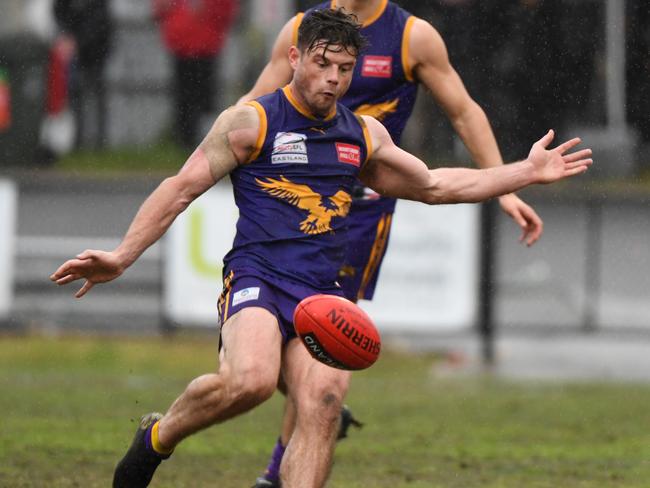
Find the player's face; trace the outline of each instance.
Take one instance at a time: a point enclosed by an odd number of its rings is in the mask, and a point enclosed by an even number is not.
[[[356,57],[341,46],[336,45],[325,48],[324,44],[314,48],[310,51],[301,52],[293,46],[290,52],[290,60],[295,70],[293,82],[300,100],[313,114],[324,117],[332,111],[336,102],[347,90],[350,84],[356,61]]]

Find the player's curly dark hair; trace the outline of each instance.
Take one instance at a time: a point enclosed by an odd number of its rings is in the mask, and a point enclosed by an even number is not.
[[[308,52],[321,47],[325,50],[329,49],[337,52],[345,49],[350,55],[357,56],[366,46],[366,41],[360,32],[361,26],[355,14],[346,14],[343,9],[331,9],[327,8],[313,11],[304,17],[298,31],[297,48],[303,52]]]

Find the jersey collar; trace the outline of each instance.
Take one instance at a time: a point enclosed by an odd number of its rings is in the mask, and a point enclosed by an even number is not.
[[[290,103],[299,113],[308,118],[312,120],[328,121],[335,117],[337,112],[336,109],[336,103],[331,112],[324,118],[315,116],[295,98],[288,84],[282,88],[282,90],[285,96]]]

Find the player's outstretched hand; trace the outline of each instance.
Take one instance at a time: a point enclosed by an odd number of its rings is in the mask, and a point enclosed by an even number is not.
[[[64,285],[79,279],[85,279],[85,283],[74,296],[79,299],[84,295],[97,283],[102,283],[110,281],[118,277],[123,273],[124,269],[116,255],[112,252],[108,252],[96,250],[86,250],[72,259],[67,261],[62,265],[50,276],[50,280],[54,282],[58,285]]]
[[[544,184],[549,183],[585,172],[592,163],[591,154],[591,149],[584,149],[570,153],[567,152],[581,142],[581,138],[574,138],[563,143],[552,149],[547,149],[555,135],[553,130],[549,130],[549,132],[532,146],[531,150],[527,159],[533,164],[536,174],[536,182]]]

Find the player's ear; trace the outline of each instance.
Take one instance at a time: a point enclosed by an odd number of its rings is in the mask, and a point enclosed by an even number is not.
[[[293,70],[296,70],[300,57],[300,50],[294,45],[292,45],[289,49],[288,55],[290,64]]]

